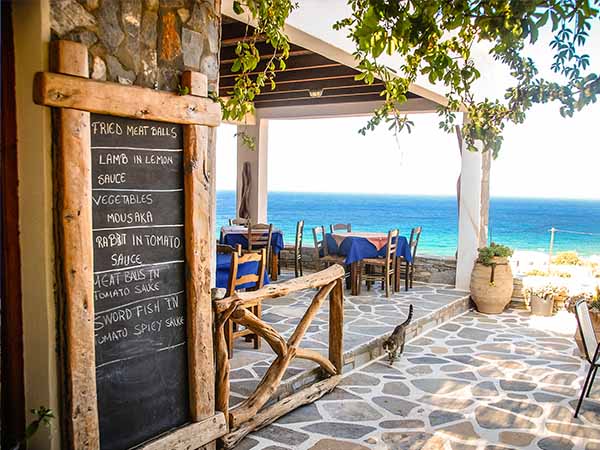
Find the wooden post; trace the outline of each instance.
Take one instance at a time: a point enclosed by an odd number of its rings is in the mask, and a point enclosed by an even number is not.
[[[210,268],[204,262],[210,259],[210,206],[209,176],[207,168],[208,128],[196,125],[185,125],[184,130],[184,172],[186,253],[188,305],[188,346],[190,381],[190,408],[193,421],[198,421],[214,414],[214,392],[207,386],[214,386],[214,373],[212,337],[212,308],[210,296]],[[182,77],[182,85],[188,88],[191,95],[203,97],[207,97],[207,80],[205,75],[196,72],[186,71]]]
[[[58,146],[56,166],[58,193],[57,200],[57,231],[62,258],[59,276],[63,294],[64,327],[66,351],[64,368],[66,372],[66,414],[72,448],[94,450],[99,449],[99,431],[96,390],[94,322],[92,212],[91,189],[90,112],[62,108],[55,113],[58,118]],[[88,78],[88,62],[87,49],[83,44],[67,41],[52,42],[52,59],[54,67],[62,73]]]
[[[344,361],[343,354],[343,333],[344,311],[344,303],[342,279],[338,279],[335,286],[330,295],[329,322],[329,359],[335,367],[338,374],[342,374]]]

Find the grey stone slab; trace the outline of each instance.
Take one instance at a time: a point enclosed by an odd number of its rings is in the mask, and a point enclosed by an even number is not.
[[[473,396],[478,397],[489,397],[498,396],[499,392],[493,382],[487,381],[479,383],[471,388],[471,392]]]
[[[295,446],[299,445],[306,441],[309,437],[308,434],[277,425],[273,424],[254,433],[257,436],[276,442],[288,445]]]
[[[375,374],[401,375],[402,373],[401,371],[391,366],[387,363],[378,362],[374,362],[362,368],[360,372]]]
[[[487,429],[531,429],[535,428],[535,424],[529,420],[508,412],[484,406],[478,406],[475,411],[475,418],[480,427]]]
[[[364,401],[346,401],[342,402],[331,402],[323,404],[322,407],[333,419],[341,421],[352,422],[360,422],[376,420],[382,418],[382,414],[380,413],[368,403]]]
[[[321,422],[302,427],[303,430],[336,438],[349,439],[358,439],[370,433],[376,429],[374,427],[351,423]]]
[[[399,416],[406,417],[410,414],[413,409],[419,406],[418,404],[410,401],[400,399],[396,397],[382,396],[378,396],[371,399],[377,405],[385,409],[391,413]]]
[[[403,397],[408,397],[411,391],[409,387],[404,383],[400,381],[394,382],[389,382],[384,385],[382,392],[385,394],[393,395]]]
[[[381,441],[387,446],[383,448],[391,450],[418,450],[426,448],[435,449],[441,449],[444,445],[444,441],[441,437],[433,435],[429,433],[421,432],[384,432],[381,436]]]
[[[357,400],[362,398],[349,392],[343,389],[340,389],[336,387],[333,391],[327,394],[320,399],[320,401],[332,401],[353,400]]]
[[[571,440],[564,438],[557,437],[551,436],[553,437],[547,437],[539,440],[537,445],[540,449],[545,450],[570,450],[574,448],[574,444]]]
[[[448,379],[436,378],[426,378],[424,379],[419,379],[411,380],[411,382],[414,386],[423,391],[432,394],[447,394],[455,392],[465,388],[471,384],[468,381]]]
[[[470,355],[449,355],[445,358],[468,365],[479,367],[489,364],[487,362],[476,358]]]
[[[310,422],[322,419],[322,417],[317,408],[315,404],[309,404],[300,407],[287,414],[279,419],[276,423],[281,424],[290,424],[295,423]]]
[[[342,379],[338,386],[374,386],[380,384],[380,380],[373,376],[362,373],[352,373],[352,374]]]
[[[543,410],[540,406],[530,403],[522,401],[518,401],[506,399],[503,399],[489,405],[492,406],[519,414],[526,415],[526,416],[536,418],[542,416]]]
[[[460,420],[464,418],[463,414],[451,411],[441,410],[433,410],[429,415],[429,420],[431,425],[435,427],[439,425],[442,425],[450,422],[454,422]]]
[[[384,429],[422,429],[426,426],[422,420],[408,419],[406,420],[388,420],[380,422],[378,426]]]
[[[431,365],[444,364],[448,363],[448,360],[434,357],[417,357],[415,358],[407,358],[409,362],[413,363],[414,364],[424,364]]]
[[[466,327],[457,332],[457,336],[458,336],[464,339],[468,339],[478,341],[484,341],[490,336],[494,334],[493,332],[480,329],[476,328]]]
[[[525,392],[532,391],[537,388],[534,383],[522,381],[512,380],[500,380],[500,386],[503,390],[508,391],[521,391]]]

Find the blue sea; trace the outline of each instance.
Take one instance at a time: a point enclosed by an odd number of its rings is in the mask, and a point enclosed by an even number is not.
[[[268,199],[268,220],[283,231],[285,241],[291,243],[294,239],[296,220],[305,219],[305,245],[313,244],[310,228],[320,225],[328,227],[330,223],[351,223],[354,230],[367,231],[386,231],[397,227],[401,234],[409,236],[411,228],[419,225],[424,227],[418,252],[433,255],[455,255],[457,243],[457,206],[455,197],[306,193],[270,192]],[[530,199],[492,198],[490,204],[490,234],[493,241],[507,245],[518,250],[548,251],[551,227],[558,229],[555,237],[554,252],[576,250],[582,257],[600,253],[600,200]],[[217,226],[226,225],[228,218],[235,216],[235,191],[218,191],[217,196]]]

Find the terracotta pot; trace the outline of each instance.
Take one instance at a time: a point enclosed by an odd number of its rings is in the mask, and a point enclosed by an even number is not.
[[[600,342],[600,313],[595,311],[589,311],[589,312],[598,342]],[[575,332],[575,340],[582,358],[585,358],[585,353],[579,329],[579,325]]]
[[[506,307],[511,300],[513,288],[513,278],[511,269],[507,258],[494,257],[492,261],[494,265],[486,266],[478,262],[476,262],[471,278],[471,297],[475,303],[479,312],[490,314],[497,314],[503,312]]]

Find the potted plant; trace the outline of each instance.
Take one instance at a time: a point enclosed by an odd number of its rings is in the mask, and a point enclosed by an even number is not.
[[[513,254],[513,250],[506,246],[493,243],[489,246],[478,249],[479,255],[472,273],[471,280],[471,296],[476,305],[478,311],[487,314],[495,314],[503,312],[510,301],[512,296],[513,286],[513,278],[511,269],[507,259]]]
[[[523,292],[526,303],[531,309],[531,314],[541,316],[551,316],[555,311],[554,307],[555,299],[562,295],[564,289],[555,286],[548,283],[547,285],[535,287],[528,287]]]
[[[584,293],[569,297],[569,298],[565,303],[566,308],[569,312],[574,313],[576,303],[581,299],[585,299],[589,309],[590,316],[596,336],[596,338],[600,343],[600,287],[597,286],[594,293]],[[582,343],[581,334],[578,326],[575,332],[575,340],[580,352],[581,357],[586,357]]]

